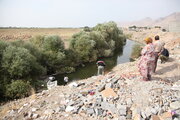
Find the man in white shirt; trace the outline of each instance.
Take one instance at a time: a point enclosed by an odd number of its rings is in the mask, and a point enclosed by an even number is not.
[[[154,44],[155,50],[155,65],[153,73],[154,72],[155,73],[157,65],[157,63],[158,59],[161,54],[162,50],[163,51],[165,43],[161,41],[158,40],[160,39],[158,35],[156,35],[155,38],[155,40],[153,44]]]

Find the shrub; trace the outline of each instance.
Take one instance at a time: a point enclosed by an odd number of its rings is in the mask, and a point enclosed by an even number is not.
[[[136,58],[140,57],[142,48],[143,47],[139,44],[135,44],[132,49],[131,57],[132,59],[136,59]]]
[[[39,47],[42,47],[44,40],[45,36],[37,35],[39,36],[36,36],[30,39],[30,42]]]
[[[77,55],[78,53],[82,62],[87,62],[91,59],[90,57],[92,53],[93,49],[94,48],[96,43],[95,42],[94,40],[91,40],[89,34],[85,32],[81,32],[79,33],[74,36],[73,37],[70,44],[70,49],[71,49],[77,52]]]
[[[59,52],[63,52],[64,50],[64,43],[59,36],[45,36],[43,43],[44,44],[42,44],[45,51],[50,51]]]
[[[9,98],[13,99],[18,98],[22,98],[27,96],[30,95],[31,91],[31,87],[29,82],[25,82],[21,80],[17,80],[15,81],[14,81],[10,84],[6,86],[6,91],[5,95]]]
[[[19,78],[26,78],[28,76],[37,76],[39,75],[44,71],[42,66],[37,63],[36,58],[32,55],[30,53],[27,49],[19,47],[9,46],[4,50],[2,60],[2,67],[6,74],[12,78],[18,79]]]

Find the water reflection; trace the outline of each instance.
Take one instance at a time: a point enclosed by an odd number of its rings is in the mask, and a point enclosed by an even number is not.
[[[105,72],[108,72],[109,71],[118,64],[122,64],[123,63],[132,61],[130,59],[130,57],[132,49],[133,46],[136,42],[129,40],[127,40],[126,42],[126,46],[125,44],[124,47],[116,51],[113,57],[106,58],[102,59],[106,63]],[[88,78],[97,74],[97,69],[96,62],[93,62],[85,64],[85,67],[78,67],[74,73],[66,74],[57,75],[56,78],[58,80],[58,84],[63,84],[63,80],[64,76],[68,76],[70,81],[75,80],[83,79]]]

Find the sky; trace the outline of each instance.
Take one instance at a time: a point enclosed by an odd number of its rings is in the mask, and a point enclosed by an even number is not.
[[[0,0],[0,27],[10,27],[8,26],[15,27],[82,27],[87,26],[92,27],[99,23],[102,23],[110,21],[122,22],[129,21],[136,21],[144,18],[149,17],[153,19],[156,19],[160,17],[164,17],[175,12],[180,12],[180,0]]]

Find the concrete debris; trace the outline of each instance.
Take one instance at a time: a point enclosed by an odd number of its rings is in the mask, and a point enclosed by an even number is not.
[[[45,90],[40,93],[36,94],[36,99],[32,99],[21,103],[17,101],[21,106],[16,109],[9,110],[7,114],[3,119],[12,119],[16,116],[20,119],[38,119],[36,120],[45,119],[72,119],[76,117],[79,119],[90,119],[95,120],[99,119],[126,120],[177,120],[180,113],[180,100],[179,81],[172,84],[168,84],[163,81],[151,81],[151,85],[147,82],[138,81],[139,77],[136,77],[134,73],[130,74],[125,75],[125,74],[120,75],[112,74],[107,75],[107,77],[101,76],[89,78],[87,82],[73,82],[66,86],[58,86],[53,89]]]

